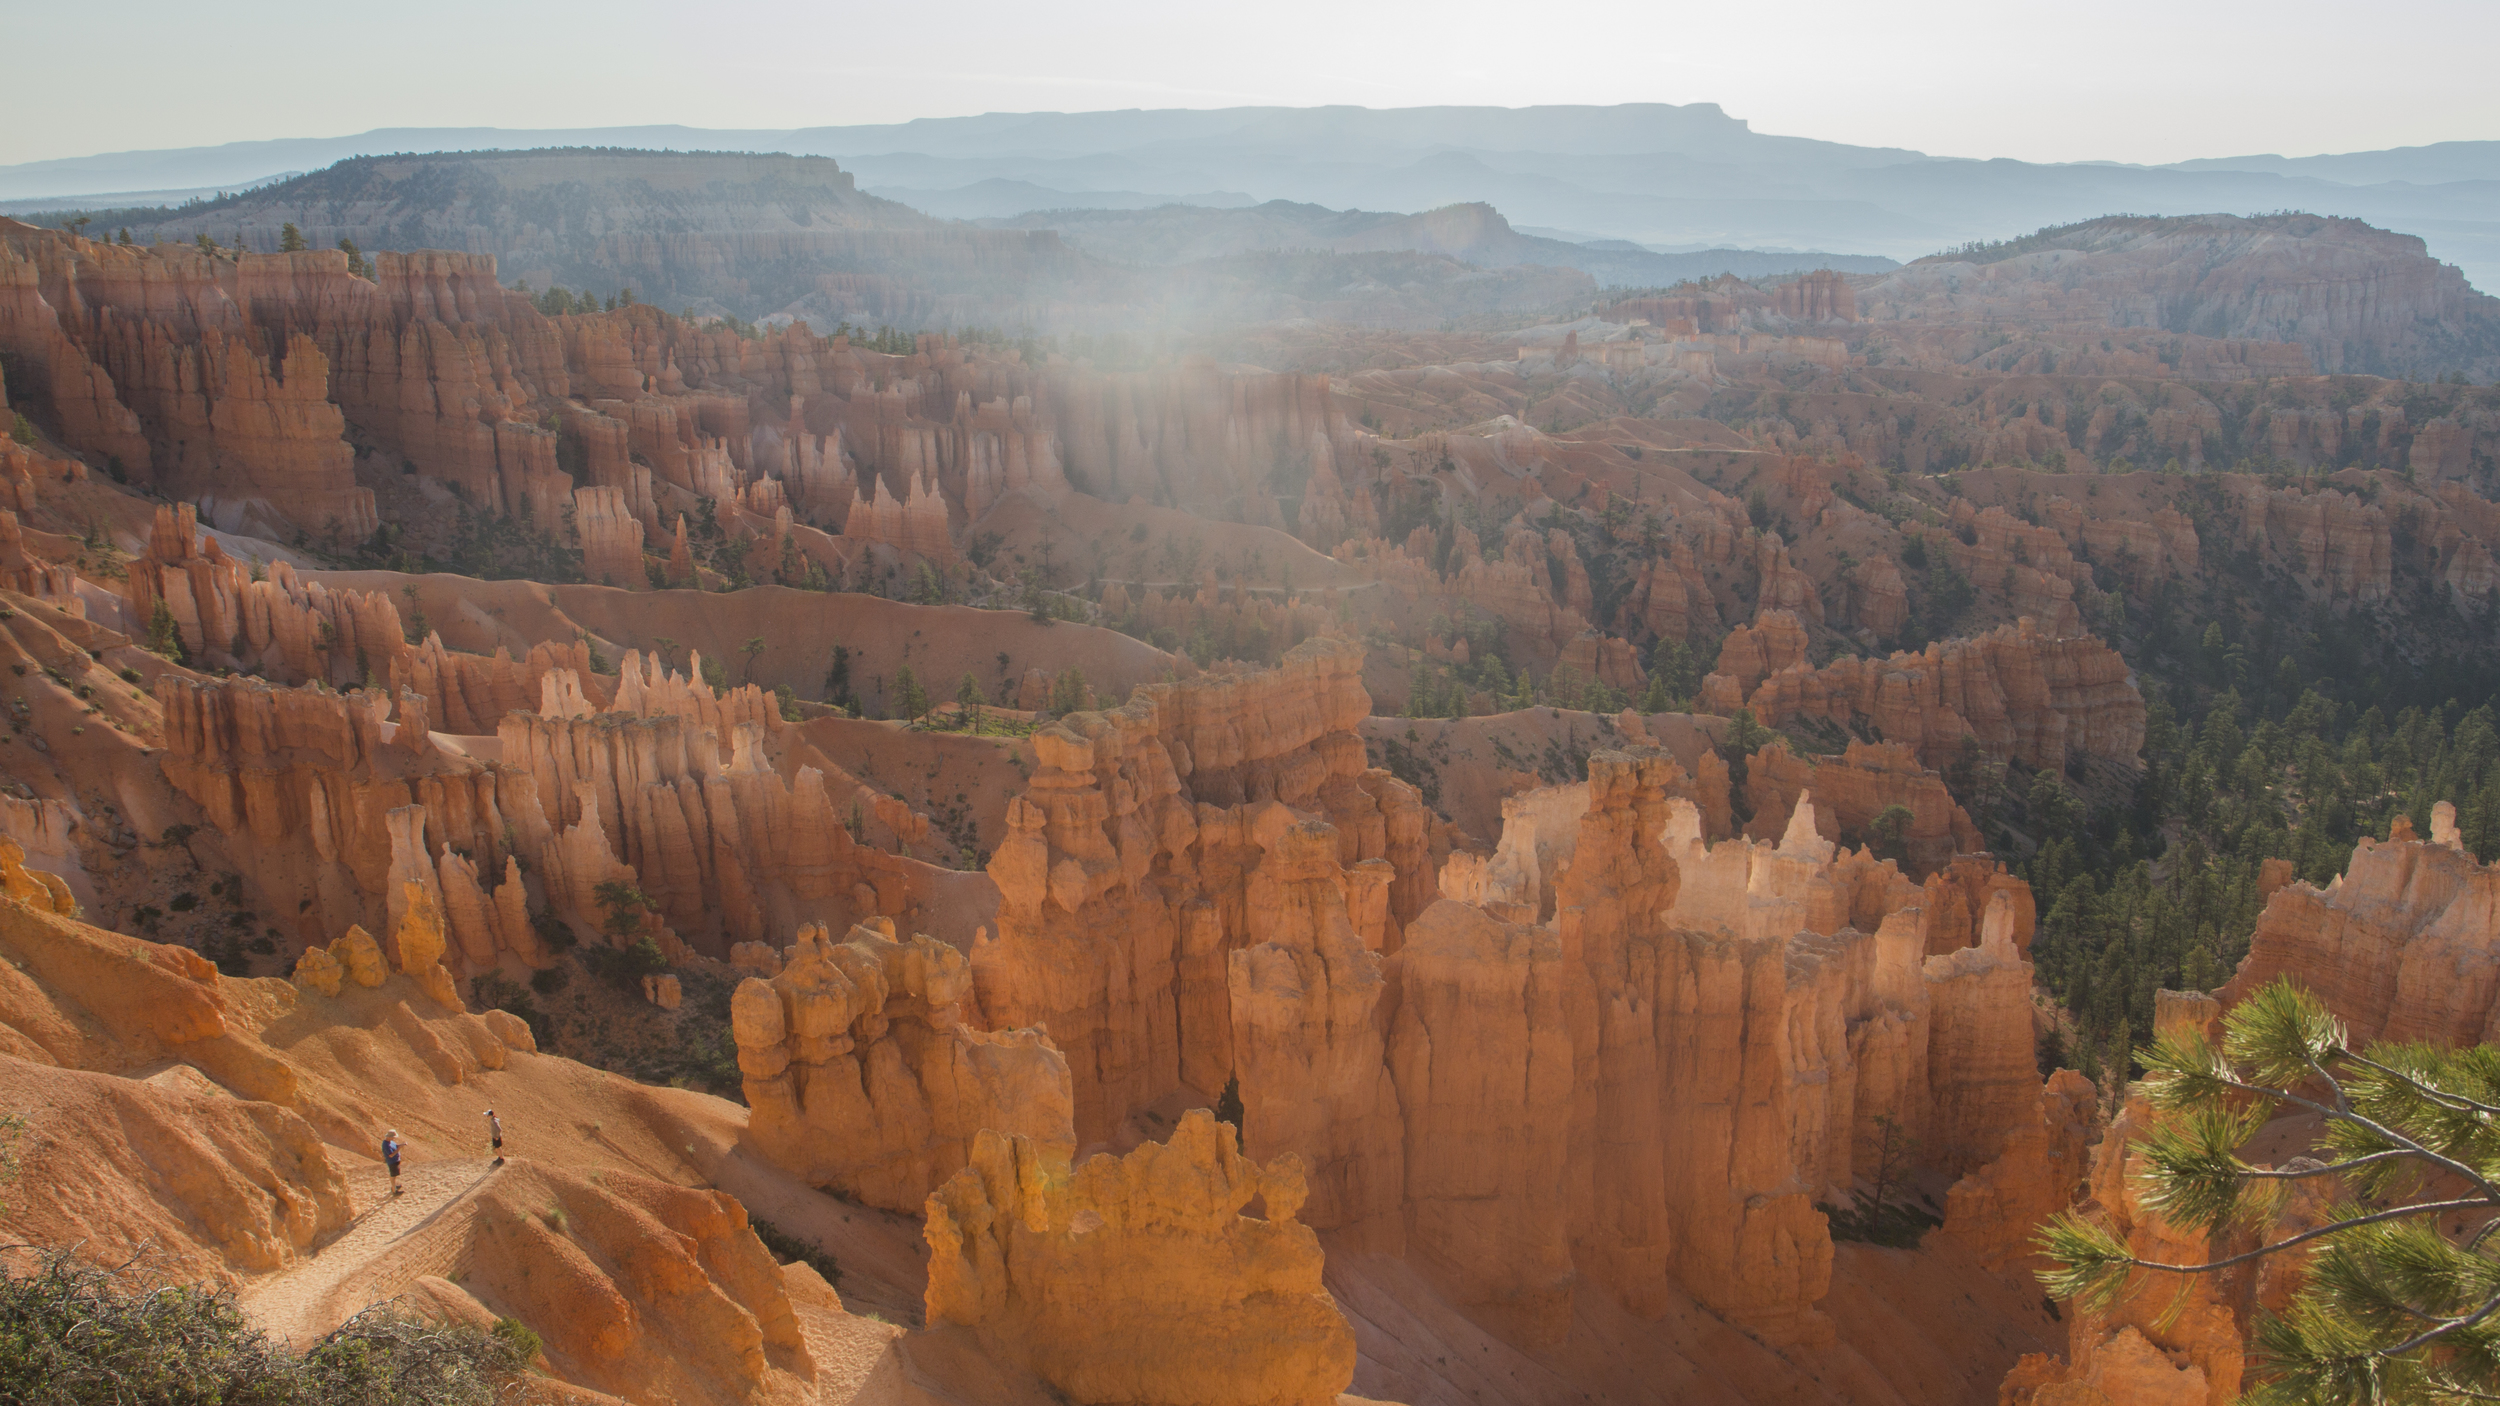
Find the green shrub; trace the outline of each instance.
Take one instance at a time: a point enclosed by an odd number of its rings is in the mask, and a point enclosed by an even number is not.
[[[228,1290],[202,1285],[167,1285],[77,1262],[65,1251],[51,1251],[28,1273],[0,1279],[0,1400],[32,1406],[472,1406],[489,1406],[530,1363],[513,1340],[464,1327],[445,1328],[401,1318],[385,1307],[360,1312],[299,1357],[251,1326]]]
[[[668,963],[651,937],[645,934],[626,946],[618,947],[595,944],[583,951],[582,964],[595,976],[629,990],[638,989],[643,976],[658,974],[667,970]]]
[[[500,1317],[492,1326],[490,1332],[493,1337],[507,1346],[518,1359],[525,1362],[535,1360],[544,1349],[541,1336],[516,1319]]]
[[[533,930],[550,951],[561,952],[572,950],[578,940],[571,927],[549,910],[541,909],[532,913],[530,920]]]
[[[759,1219],[751,1219],[750,1224],[759,1239],[777,1262],[784,1264],[795,1262],[805,1262],[830,1284],[838,1287],[841,1271],[835,1257],[810,1242],[781,1229],[773,1223]]]
[[[529,1026],[534,1037],[543,1048],[551,1044],[555,1035],[554,1022],[535,1006],[528,990],[498,973],[490,970],[472,980],[472,998],[480,1008],[502,1010],[520,1019]]]

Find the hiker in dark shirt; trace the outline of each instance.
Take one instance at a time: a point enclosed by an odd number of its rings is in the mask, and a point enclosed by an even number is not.
[[[381,1145],[381,1151],[389,1172],[393,1196],[401,1194],[402,1188],[399,1180],[401,1173],[401,1161],[403,1145],[399,1139],[400,1135],[395,1128],[387,1131]]]
[[[503,1140],[502,1126],[494,1110],[488,1109],[485,1114],[494,1154],[494,1165],[501,1165],[504,1160],[502,1152]]]

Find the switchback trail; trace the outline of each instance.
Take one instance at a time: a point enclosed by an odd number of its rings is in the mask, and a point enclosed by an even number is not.
[[[495,1172],[484,1158],[411,1164],[402,1176],[403,1193],[395,1197],[380,1188],[371,1205],[346,1231],[307,1260],[246,1285],[238,1296],[243,1310],[272,1335],[303,1349],[367,1304],[392,1298],[421,1274],[451,1275],[474,1210],[472,1196]]]

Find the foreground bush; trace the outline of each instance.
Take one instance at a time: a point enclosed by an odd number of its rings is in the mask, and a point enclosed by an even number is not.
[[[386,1305],[360,1312],[300,1357],[251,1326],[225,1289],[141,1282],[129,1274],[77,1263],[64,1251],[52,1251],[31,1272],[0,1278],[0,1401],[38,1406],[486,1406],[504,1399],[530,1361],[521,1334],[439,1327],[402,1317]]]

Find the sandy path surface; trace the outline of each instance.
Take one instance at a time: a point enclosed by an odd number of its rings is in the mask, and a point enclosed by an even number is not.
[[[471,1199],[496,1170],[485,1159],[413,1163],[403,1172],[403,1193],[391,1197],[379,1171],[356,1178],[356,1198],[370,1207],[342,1234],[304,1262],[247,1284],[238,1296],[242,1309],[271,1334],[303,1349],[365,1306],[395,1296],[420,1274],[452,1274],[473,1208]]]

